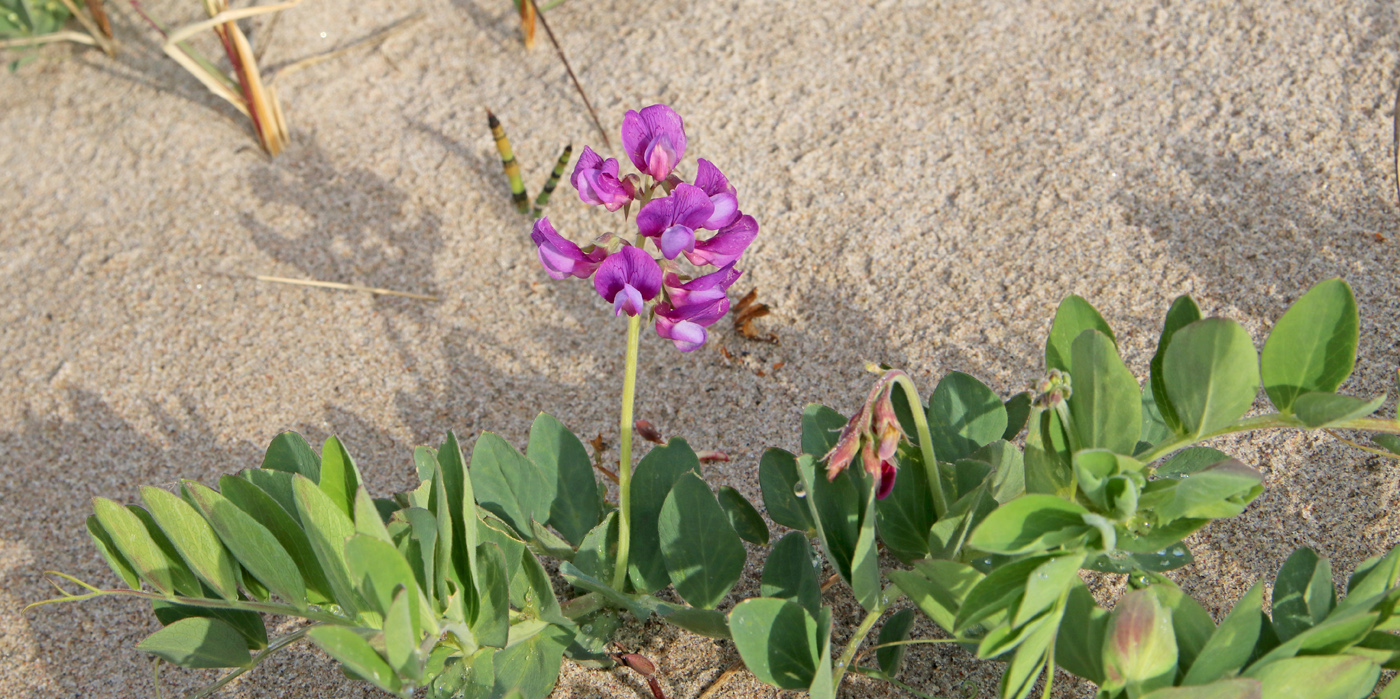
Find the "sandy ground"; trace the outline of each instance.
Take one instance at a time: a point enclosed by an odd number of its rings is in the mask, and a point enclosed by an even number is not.
[[[761,322],[782,344],[748,342],[721,325],[706,350],[683,356],[652,334],[643,339],[638,417],[735,458],[710,472],[757,500],[756,459],[765,446],[796,447],[799,409],[814,400],[850,411],[868,386],[867,359],[904,367],[928,389],[947,370],[970,371],[1007,395],[1038,378],[1043,338],[1058,299],[1075,292],[1092,300],[1118,332],[1131,368],[1142,378],[1168,301],[1189,291],[1207,311],[1242,321],[1260,344],[1284,307],[1318,279],[1345,276],[1361,301],[1361,362],[1347,389],[1365,395],[1394,390],[1400,233],[1388,160],[1400,20],[1395,4],[1365,1],[941,2],[572,2],[549,15],[611,134],[627,109],[666,101],[687,118],[690,152],[720,164],[763,227],[736,293],[756,286],[776,313]],[[134,499],[139,485],[216,477],[258,463],[263,445],[281,429],[343,437],[378,494],[410,486],[412,445],[491,429],[520,444],[535,413],[549,411],[586,436],[614,431],[625,331],[586,284],[551,282],[535,264],[526,221],[512,211],[482,109],[502,115],[535,190],[564,142],[604,148],[548,46],[525,53],[505,0],[311,0],[282,19],[264,61],[272,67],[340,45],[420,9],[428,18],[406,34],[278,81],[295,144],[272,162],[257,150],[248,126],[166,57],[125,3],[111,3],[121,56],[56,46],[0,83],[0,599],[0,696],[20,698],[153,696],[149,662],[133,646],[156,626],[143,604],[117,599],[20,612],[49,594],[40,574],[50,568],[115,585],[81,528],[93,496]],[[1178,576],[1217,615],[1301,544],[1316,547],[1342,570],[1397,543],[1395,472],[1319,437],[1275,433],[1224,445],[1268,474],[1268,491],[1247,513],[1191,540],[1199,564]],[[314,698],[375,696],[304,646],[252,674],[225,696]],[[658,662],[671,697],[693,697],[736,657],[731,646],[648,627],[627,637]],[[914,650],[906,680],[938,697],[989,697],[1001,667],[976,663],[957,650]],[[634,676],[566,669],[558,697],[641,697],[646,689]],[[561,187],[550,216],[564,233],[582,241],[619,224]],[[252,281],[254,274],[308,277],[440,295],[438,304]],[[164,0],[149,9],[172,24],[196,18],[197,6]],[[167,671],[167,697],[190,691],[209,674]],[[777,692],[740,676],[720,696],[774,696]],[[857,618],[848,596],[838,594],[841,639]],[[852,680],[848,696],[888,696],[888,687]],[[1063,684],[1056,696],[1092,696],[1088,686]]]

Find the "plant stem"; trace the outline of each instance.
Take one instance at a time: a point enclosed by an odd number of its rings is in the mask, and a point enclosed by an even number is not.
[[[1275,413],[1241,420],[1208,434],[1197,436],[1183,436],[1159,445],[1138,459],[1144,463],[1149,464],[1175,451],[1213,438],[1241,432],[1278,428],[1306,428],[1297,418]],[[1335,426],[1344,429],[1371,429],[1379,431],[1369,427],[1353,427],[1349,424],[1358,420]],[[1400,433],[1400,424],[1395,424],[1393,429]],[[1387,423],[1392,421],[1373,421]]]
[[[910,406],[918,437],[918,444],[925,467],[933,497],[936,518],[941,519],[948,510],[948,503],[932,442],[931,435],[922,402],[914,383],[907,375],[900,372],[893,376],[892,380],[904,390]]]
[[[205,687],[191,697],[191,699],[201,699],[210,695],[230,682],[255,667],[272,654],[279,650],[304,637],[309,630],[322,624],[314,623],[295,632],[279,638],[262,651],[255,655],[249,665],[235,669],[221,677],[215,683]]]
[[[618,471],[619,505],[618,554],[613,579],[613,587],[622,592],[627,577],[630,548],[630,490],[632,471],[631,451],[633,426],[633,411],[640,332],[641,310],[629,318],[625,373],[620,423],[620,454]]]
[[[874,609],[870,610],[857,628],[847,646],[833,668],[833,691],[839,693],[839,688],[847,670],[851,666],[856,653],[875,623],[882,615],[886,607],[883,601],[884,596],[882,592],[882,601],[877,604]]]

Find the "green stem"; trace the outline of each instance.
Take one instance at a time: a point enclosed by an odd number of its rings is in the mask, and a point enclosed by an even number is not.
[[[1285,428],[1305,428],[1301,421],[1294,417],[1277,414],[1270,414],[1242,420],[1210,433],[1197,436],[1181,436],[1169,442],[1161,444],[1138,459],[1149,464],[1177,450],[1214,438],[1231,434],[1264,429]],[[1336,426],[1343,429],[1368,429],[1349,426],[1349,423]],[[1400,433],[1400,424],[1396,424],[1396,431]]]
[[[167,595],[135,590],[108,589],[106,590],[94,588],[94,592],[83,595],[73,595],[47,600],[29,605],[31,607],[60,602],[76,602],[106,596],[126,596],[204,608],[240,610],[302,618],[312,621],[333,624],[344,625],[353,621],[349,618],[308,608],[302,609],[288,605],[254,602],[245,600],[233,601],[202,598],[192,598],[174,595]]]
[[[865,638],[886,609],[887,603],[885,599],[888,590],[882,591],[880,599],[874,608],[870,610],[857,628],[845,649],[833,668],[833,691],[838,692],[842,681],[847,670],[852,664],[855,656]]]
[[[638,359],[641,313],[640,309],[637,314],[629,317],[625,373],[620,423],[620,454],[618,471],[619,503],[618,553],[613,579],[613,588],[623,592],[627,576],[630,547],[630,490],[632,471],[632,454],[633,410]]]
[[[909,402],[917,433],[919,446],[933,496],[936,519],[942,519],[949,508],[948,502],[932,443],[931,435],[922,401],[912,380],[900,371],[891,380],[903,389]]]
[[[210,695],[238,677],[257,666],[273,653],[304,637],[309,630],[322,624],[314,623],[295,632],[279,638],[262,651],[255,655],[249,665],[235,669],[221,677],[218,681],[202,689],[191,697],[191,699],[201,699]]]

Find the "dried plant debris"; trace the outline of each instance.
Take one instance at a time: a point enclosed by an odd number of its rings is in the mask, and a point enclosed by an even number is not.
[[[757,294],[756,287],[732,306],[735,330],[744,338],[777,344],[779,340],[778,336],[770,332],[766,336],[754,327],[754,320],[768,315],[772,312],[768,305],[756,302]]]
[[[634,428],[639,436],[648,441],[657,444],[664,444],[665,441],[657,428],[648,421],[640,419],[635,421]]]

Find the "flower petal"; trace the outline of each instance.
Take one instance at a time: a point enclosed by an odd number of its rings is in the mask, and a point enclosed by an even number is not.
[[[624,117],[621,129],[621,133],[624,149],[634,166],[641,171],[646,171],[645,153],[650,143],[650,130],[639,113],[634,110],[629,110]]]
[[[742,274],[732,263],[717,271],[704,275],[682,284],[676,274],[668,274],[663,282],[672,305],[680,306],[709,302],[719,298],[724,298],[728,289]]]
[[[571,184],[578,189],[580,174],[583,171],[600,169],[604,162],[603,158],[591,149],[591,147],[586,146],[580,155],[570,179]]]
[[[674,207],[676,200],[670,196],[651,200],[638,213],[636,220],[639,233],[648,237],[656,237],[672,225]]]
[[[555,279],[563,279],[570,275],[582,278],[592,275],[607,254],[602,248],[595,248],[591,253],[584,253],[579,246],[559,235],[547,218],[543,217],[535,222],[530,238],[537,246],[537,256],[549,276]]]
[[[674,259],[682,252],[694,250],[695,240],[695,234],[693,229],[682,225],[675,225],[666,229],[660,236],[659,245],[663,255],[667,259]]]
[[[658,315],[656,325],[656,329],[659,336],[672,341],[676,348],[683,352],[689,352],[702,347],[707,338],[707,330],[701,325],[685,320],[673,321]]]
[[[732,263],[740,257],[758,234],[758,225],[751,215],[743,215],[707,240],[697,241],[694,252],[687,253],[686,257],[694,264],[699,265],[709,264],[721,267]]]
[[[724,192],[710,196],[714,212],[711,216],[701,227],[711,230],[719,230],[733,223],[740,215],[736,194]]]
[[[608,303],[615,303],[618,295],[629,285],[639,296],[642,302],[649,301],[659,294],[662,278],[662,272],[656,262],[650,255],[638,248],[631,246],[624,246],[621,250],[608,257],[598,268],[595,278],[595,289]]]
[[[669,197],[675,200],[672,216],[672,223],[686,226],[692,229],[701,227],[712,215],[714,211],[714,205],[707,194],[698,187],[685,183],[680,183]]]
[[[712,197],[722,193],[734,194],[736,191],[734,187],[730,185],[727,179],[719,169],[708,160],[701,158],[698,161],[698,166],[694,184],[708,195]]]
[[[894,486],[897,473],[895,466],[889,461],[884,461],[881,465],[881,471],[879,476],[876,494],[876,498],[882,500],[888,497]]]

